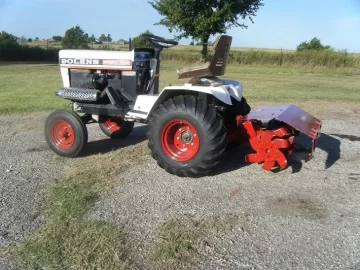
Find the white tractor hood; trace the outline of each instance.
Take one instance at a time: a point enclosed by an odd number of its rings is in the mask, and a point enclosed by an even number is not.
[[[95,50],[59,50],[59,60],[60,66],[64,68],[87,69],[101,69],[124,70],[132,70],[132,64],[134,60],[134,50],[130,51],[117,51]]]

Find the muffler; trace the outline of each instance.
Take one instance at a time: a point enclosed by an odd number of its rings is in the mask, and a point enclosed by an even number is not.
[[[80,101],[95,102],[99,100],[100,91],[98,90],[90,89],[74,88],[68,87],[70,88],[64,87],[66,88],[62,88],[56,92],[56,95],[65,99],[76,101]]]

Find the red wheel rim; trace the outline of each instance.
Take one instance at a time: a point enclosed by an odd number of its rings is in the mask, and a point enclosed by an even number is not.
[[[58,120],[54,125],[52,129],[52,140],[58,148],[65,150],[70,148],[73,146],[75,138],[75,134],[73,129],[69,123],[67,121],[63,120]]]
[[[193,125],[186,121],[180,119],[177,119],[167,122],[161,132],[161,145],[166,155],[170,158],[176,161],[183,162],[190,160],[195,157],[199,149],[200,145],[200,140],[199,135],[197,131]]]
[[[112,121],[111,119],[107,119],[104,123],[104,125],[109,131],[114,132],[119,131],[121,127],[120,123],[118,122]]]

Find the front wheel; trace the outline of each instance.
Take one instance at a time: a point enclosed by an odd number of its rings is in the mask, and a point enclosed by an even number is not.
[[[221,160],[227,145],[227,136],[225,127],[222,119],[214,108],[210,107],[205,100],[199,99],[193,96],[177,96],[167,100],[161,104],[155,113],[152,120],[149,125],[148,137],[149,141],[148,145],[152,153],[152,157],[156,160],[160,167],[164,168],[169,173],[179,176],[201,176],[210,172]]]
[[[50,114],[47,119],[45,123],[45,138],[48,145],[57,155],[65,157],[73,157],[79,154],[87,143],[88,141],[88,133],[85,125],[82,120],[80,116],[74,112],[70,111],[59,110]]]

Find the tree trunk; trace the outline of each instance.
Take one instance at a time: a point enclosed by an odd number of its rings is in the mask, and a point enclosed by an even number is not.
[[[203,36],[201,40],[203,48],[202,49],[202,53],[201,51],[202,56],[202,60],[206,62],[208,59],[208,42],[210,35],[206,35],[204,36]]]

